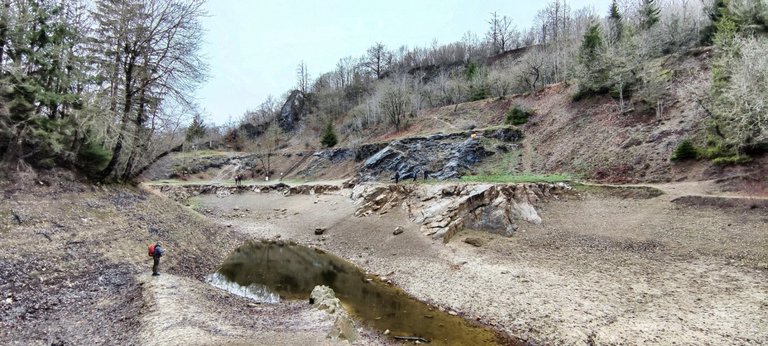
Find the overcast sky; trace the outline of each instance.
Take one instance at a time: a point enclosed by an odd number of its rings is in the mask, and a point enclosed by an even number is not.
[[[312,77],[333,70],[338,60],[346,56],[363,56],[368,47],[380,41],[392,50],[404,45],[409,47],[428,46],[435,39],[442,44],[460,40],[468,30],[480,36],[486,31],[489,14],[493,12],[511,17],[519,29],[530,27],[537,11],[545,6],[545,1],[521,0],[406,0],[369,1],[365,0],[209,0],[206,6],[210,16],[202,21],[207,32],[203,52],[210,65],[210,79],[197,91],[200,104],[210,116],[209,122],[224,124],[229,119],[238,120],[247,109],[255,109],[269,94],[278,98],[296,84],[296,66],[304,60]],[[607,13],[610,0],[570,0],[573,9],[592,5],[600,15]]]

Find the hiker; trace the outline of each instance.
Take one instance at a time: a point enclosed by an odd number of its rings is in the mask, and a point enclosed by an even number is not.
[[[238,186],[240,185],[239,180],[240,182],[240,177],[239,175],[235,175],[234,178],[235,185]]]
[[[425,170],[423,170],[423,175],[425,182],[428,178],[428,172],[425,168]]]
[[[412,181],[415,183],[417,179],[418,175],[418,171],[417,170],[414,170],[413,174],[412,172]]]
[[[399,171],[396,171],[394,175],[395,184],[398,184],[399,182],[400,176]]]
[[[152,276],[158,276],[160,275],[158,271],[159,269],[160,257],[164,256],[164,250],[161,246],[161,242],[158,242],[153,245],[150,245],[149,250],[149,255],[153,257],[153,266],[152,268],[153,272]]]

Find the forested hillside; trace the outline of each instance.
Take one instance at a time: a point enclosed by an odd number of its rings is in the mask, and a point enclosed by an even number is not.
[[[219,138],[230,148],[265,153],[284,147],[301,149],[316,148],[335,142],[321,140],[331,135],[338,136],[342,146],[353,146],[397,133],[413,124],[422,122],[429,109],[489,98],[499,99],[516,94],[534,94],[555,83],[569,86],[573,103],[604,95],[611,97],[606,111],[627,122],[652,116],[661,119],[673,108],[679,111],[694,110],[703,114],[698,121],[707,133],[693,133],[683,146],[680,159],[699,158],[725,164],[749,162],[750,156],[764,152],[768,141],[766,137],[765,78],[768,65],[760,53],[768,46],[767,29],[768,8],[765,1],[732,0],[695,2],[670,0],[614,1],[609,8],[595,10],[591,8],[573,9],[566,0],[548,2],[537,16],[534,27],[519,30],[508,17],[494,12],[488,19],[488,31],[481,36],[471,33],[454,43],[424,47],[391,49],[377,42],[360,58],[350,56],[339,60],[336,69],[311,78],[304,63],[298,64],[296,93],[277,99],[270,97],[257,109],[246,112],[240,124],[209,130],[206,139]],[[702,81],[694,86],[681,83],[691,71],[674,63],[682,55],[701,55],[707,68],[693,80]],[[300,119],[300,125],[284,127],[284,119]],[[451,131],[450,127],[432,129]],[[680,95],[692,96],[682,101]]]
[[[570,92],[569,104],[598,98],[605,111],[628,121],[654,115],[659,120],[672,109],[683,111],[693,109],[704,114],[697,122],[708,131],[690,132],[672,158],[709,160],[721,164],[742,164],[765,152],[768,142],[767,100],[768,61],[763,53],[768,47],[768,7],[765,0],[667,0],[613,1],[608,9],[574,8],[565,0],[553,0],[542,6],[531,28],[519,28],[503,13],[493,13],[487,18],[488,30],[480,35],[468,32],[457,42],[420,47],[389,47],[376,42],[361,56],[340,57],[335,70],[311,74],[304,62],[297,64],[297,86],[280,97],[269,97],[255,109],[247,110],[239,121],[221,126],[210,126],[195,104],[192,91],[206,78],[206,65],[200,58],[202,1],[163,0],[88,1],[19,0],[3,2],[0,26],[0,150],[6,173],[57,166],[76,168],[98,180],[129,180],[151,163],[173,149],[204,147],[248,151],[267,157],[279,150],[302,151],[335,146],[349,147],[393,136],[424,120],[430,109],[486,99],[502,99],[515,95],[533,95],[558,82]],[[703,55],[706,67],[695,86],[681,83],[690,71],[669,64],[670,56]],[[519,109],[534,116],[537,109]],[[432,131],[451,131],[450,125]],[[499,125],[476,123],[476,127]]]
[[[130,179],[158,156],[182,143],[183,137],[176,129],[196,109],[192,93],[206,75],[206,64],[200,59],[202,0],[146,0],[104,1],[5,0],[0,7],[0,142],[0,152],[6,172],[22,172],[34,168],[48,168],[56,166],[75,168],[98,180]]]

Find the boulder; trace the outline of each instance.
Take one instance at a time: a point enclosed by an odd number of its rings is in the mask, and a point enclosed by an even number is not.
[[[481,247],[484,243],[481,239],[477,238],[467,238],[463,240],[463,242],[471,245],[477,247]]]
[[[335,297],[335,293],[331,288],[327,286],[320,285],[313,288],[311,293],[310,298],[313,302],[313,306],[320,310],[327,311],[330,315],[342,310],[341,309],[341,304],[338,298]]]
[[[345,315],[341,315],[337,317],[332,330],[331,331],[328,336],[333,339],[337,339],[346,340],[352,343],[359,339],[359,335],[356,328],[353,320],[349,317]]]

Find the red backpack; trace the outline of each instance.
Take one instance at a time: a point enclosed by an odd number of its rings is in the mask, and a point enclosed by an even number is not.
[[[155,252],[155,244],[150,244],[148,248],[148,256],[153,257]]]

